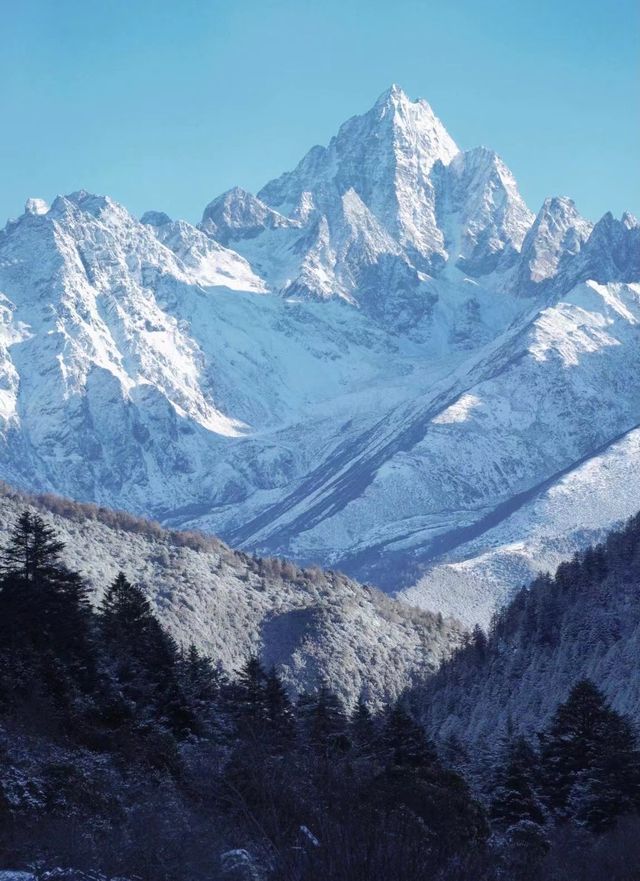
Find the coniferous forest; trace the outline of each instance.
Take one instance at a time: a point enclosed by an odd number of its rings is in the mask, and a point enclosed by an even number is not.
[[[141,879],[145,881],[261,881],[407,881],[420,878],[447,881],[635,881],[640,875],[640,752],[633,722],[613,707],[590,678],[574,682],[543,726],[514,724],[484,740],[466,739],[462,728],[444,740],[412,693],[375,713],[362,698],[354,707],[343,706],[325,681],[299,696],[288,692],[275,669],[265,669],[258,657],[248,657],[235,677],[224,676],[218,664],[191,645],[176,645],[154,616],[144,592],[121,573],[106,589],[99,607],[93,607],[81,575],[65,567],[63,545],[39,514],[23,513],[2,556],[0,596],[0,868],[22,869],[41,879]],[[571,584],[603,582],[614,568],[619,581],[632,576],[639,556],[638,526],[632,522],[619,540],[574,560]],[[496,640],[505,640],[509,610],[498,616],[488,637],[478,631],[441,674],[450,689],[457,670],[481,669]],[[444,700],[434,688],[428,693],[430,701]]]

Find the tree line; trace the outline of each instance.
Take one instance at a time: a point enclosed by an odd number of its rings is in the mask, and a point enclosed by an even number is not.
[[[363,697],[353,708],[344,708],[325,681],[308,693],[290,695],[275,669],[265,670],[258,657],[249,657],[235,678],[226,678],[215,661],[191,646],[178,646],[158,622],[143,591],[120,572],[95,609],[82,578],[63,564],[63,545],[39,515],[25,511],[16,524],[0,565],[0,867],[61,866],[147,881],[241,879],[272,881],[404,881],[415,878],[529,881],[534,879],[632,881],[640,865],[640,756],[631,722],[611,708],[592,681],[577,682],[537,740],[508,735],[485,769],[484,780],[466,774],[472,759],[459,739],[438,747],[404,700],[373,713]]]

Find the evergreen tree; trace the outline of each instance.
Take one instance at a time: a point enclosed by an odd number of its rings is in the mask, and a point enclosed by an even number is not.
[[[279,753],[286,752],[292,745],[295,735],[295,717],[292,703],[286,690],[275,668],[273,666],[266,677],[264,688],[264,699],[266,726],[266,730],[272,750]]]
[[[65,545],[56,538],[54,532],[39,515],[24,512],[16,523],[7,546],[0,555],[0,570],[2,574],[1,589],[7,603],[11,605],[9,616],[21,615],[24,624],[32,636],[40,635],[47,639],[54,635],[58,637],[58,648],[62,647],[65,637],[72,643],[74,626],[83,631],[88,611],[87,589],[79,575],[69,570],[59,559]]]
[[[381,741],[383,754],[388,764],[416,769],[428,767],[438,760],[435,747],[428,739],[423,729],[404,708],[401,703],[397,702],[387,711],[384,721]]]
[[[121,571],[107,590],[100,607],[100,617],[102,632],[114,664],[116,677],[123,689],[125,697],[141,707],[146,706],[150,719],[167,725],[175,734],[183,735],[193,727],[194,720],[181,687],[177,648],[173,640],[162,628],[153,614],[150,604],[141,588],[130,583]]]
[[[480,664],[486,659],[488,646],[488,641],[487,636],[483,629],[477,623],[473,629],[471,637],[471,643],[477,663]]]
[[[302,731],[308,745],[319,755],[328,756],[333,754],[347,752],[349,745],[347,717],[339,700],[323,680],[315,693],[302,695],[298,703],[297,714],[300,721]]]
[[[460,738],[455,732],[451,732],[444,740],[441,746],[441,753],[442,759],[446,766],[451,768],[458,773],[464,776],[468,773],[470,761],[469,753],[467,748]]]
[[[625,815],[636,814],[640,811],[640,756],[632,729],[627,719],[612,710],[605,717],[598,747],[592,750],[588,767],[581,768],[577,774],[568,799],[568,811],[574,821],[599,834],[612,827],[618,818]]]
[[[204,705],[214,700],[220,691],[221,678],[211,659],[199,651],[195,644],[191,643],[186,653],[182,659],[182,664],[184,676],[184,686],[194,704]]]
[[[124,574],[121,570],[108,588],[102,601],[100,608],[104,633],[109,640],[123,643],[136,647],[142,635],[150,628],[153,616],[150,604],[142,590],[128,581]]]
[[[355,752],[358,758],[366,757],[369,761],[373,759],[379,746],[376,725],[370,710],[361,695],[351,715],[350,724],[350,738]]]
[[[231,697],[233,705],[237,731],[240,737],[260,742],[263,738],[267,721],[266,689],[267,675],[261,662],[257,656],[251,655],[241,669],[237,680],[231,690]]]
[[[136,659],[137,664],[151,673],[155,673],[158,679],[174,674],[178,655],[175,643],[162,628],[153,614],[151,606],[142,589],[128,581],[121,571],[107,590],[100,607],[100,613],[103,632],[107,641],[118,648],[124,657],[128,656]]]
[[[95,685],[95,665],[89,629],[90,613],[86,587],[79,575],[68,569],[59,558],[64,546],[39,515],[24,512],[20,517],[1,556],[0,601],[0,649],[10,659],[1,665],[4,670],[20,671],[19,677],[13,679],[14,687],[26,689],[34,694],[40,690],[50,692],[50,699],[62,698],[73,703],[77,689],[87,692]],[[45,687],[45,680],[55,666],[66,684],[58,690]],[[0,683],[0,694],[11,700],[11,686]]]
[[[57,539],[53,529],[45,524],[44,520],[38,515],[25,511],[20,516],[12,531],[9,543],[0,556],[0,571],[22,578],[25,583],[36,584],[48,577],[53,579],[60,571],[60,556],[65,544]]]
[[[551,810],[561,818],[571,818],[595,831],[601,831],[612,825],[620,815],[639,812],[640,806],[640,755],[637,749],[634,735],[628,720],[609,707],[603,695],[590,680],[583,680],[573,688],[566,702],[559,706],[547,732],[542,735],[542,767],[545,798]]]
[[[503,764],[498,771],[490,807],[490,818],[495,828],[502,831],[523,821],[543,825],[545,820],[542,808],[534,788],[534,783],[536,775],[537,757],[531,745],[521,736],[508,742]]]

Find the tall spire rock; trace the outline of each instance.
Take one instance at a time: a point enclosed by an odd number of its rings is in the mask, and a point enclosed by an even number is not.
[[[520,196],[515,179],[508,168],[496,153],[483,146],[456,155],[448,166],[438,168],[439,174],[435,175],[438,194],[438,224],[445,231],[448,259],[469,275],[480,276],[507,267],[515,260],[534,217]]]
[[[395,84],[381,95],[369,112],[345,122],[326,148],[314,146],[294,170],[267,184],[258,195],[263,202],[284,214],[293,214],[306,193],[313,192],[318,211],[329,214],[347,190],[353,189],[392,236],[426,260],[444,253],[443,239],[435,221],[435,195],[430,173],[437,162],[447,165],[459,151],[455,143],[426,101],[413,101]]]
[[[556,275],[561,261],[578,254],[591,233],[592,225],[580,216],[572,200],[564,197],[546,198],[523,242],[517,285],[519,291],[524,292],[548,280]]]
[[[268,183],[255,197],[237,188],[208,204],[199,228],[223,245],[238,250],[272,289],[283,294],[328,299],[339,297],[379,313],[383,299],[387,318],[402,301],[401,312],[413,321],[417,314],[424,315],[433,294],[425,294],[424,285],[448,264],[464,275],[479,277],[510,268],[517,259],[524,237],[534,218],[520,196],[513,175],[495,153],[484,148],[461,152],[426,100],[411,100],[399,86],[392,84],[366,113],[347,120],[326,147],[314,146],[293,170]]]

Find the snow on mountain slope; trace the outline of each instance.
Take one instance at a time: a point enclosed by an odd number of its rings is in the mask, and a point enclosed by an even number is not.
[[[255,197],[237,188],[212,201],[204,211],[201,229],[245,256],[275,290],[291,295],[325,298],[339,296],[383,317],[387,323],[406,331],[408,310],[413,325],[430,316],[433,297],[426,283],[429,273],[440,270],[453,253],[453,262],[475,276],[494,270],[502,253],[514,257],[533,218],[520,196],[510,171],[493,152],[482,149],[461,153],[425,100],[412,101],[395,85],[380,97],[371,110],[346,122],[327,147],[314,147],[294,170],[267,184]]]
[[[517,586],[526,585],[540,572],[554,572],[562,561],[571,558],[574,552],[602,540],[608,531],[638,512],[640,493],[640,429],[634,429],[567,472],[512,501],[501,516],[488,516],[479,529],[463,533],[453,551],[430,564],[426,573],[411,587],[399,594],[410,603],[447,612],[453,609],[465,622],[476,621],[487,627],[496,605],[503,605]]]
[[[150,211],[139,221],[108,198],[80,192],[56,199],[52,206],[30,199],[24,215],[0,232],[0,476],[26,489],[45,490],[157,517],[169,525],[205,528],[247,548],[340,566],[389,590],[409,588],[420,577],[419,601],[446,604],[439,587],[451,566],[484,552],[492,529],[526,507],[535,521],[541,509],[524,505],[640,423],[640,396],[637,390],[640,259],[640,228],[635,218],[606,216],[592,227],[566,198],[548,199],[534,218],[503,161],[487,148],[460,151],[425,101],[413,101],[394,86],[369,111],[346,122],[327,147],[314,147],[293,171],[266,185],[256,196],[236,188],[208,203],[199,227]],[[489,578],[483,596],[467,602],[452,587],[450,609],[482,617],[506,588],[496,573]],[[603,512],[618,503],[603,481],[597,486]],[[579,515],[567,545],[579,540]]]
[[[513,175],[498,156],[485,148],[477,148],[455,156],[449,166],[439,170],[439,214],[441,226],[446,230],[445,243],[450,258],[454,265],[473,277],[488,273],[514,262],[527,232],[533,221],[533,216],[520,196]]]
[[[578,253],[590,235],[593,227],[579,215],[572,200],[564,198],[548,198],[545,202],[526,234],[522,246],[518,287],[524,289],[554,278],[558,270],[562,258],[569,259]]]
[[[413,574],[408,562],[420,563],[457,545],[459,532],[486,517],[494,509],[583,458],[639,422],[640,398],[635,378],[639,369],[640,286],[586,284],[575,289],[565,300],[538,313],[528,326],[519,327],[471,366],[467,363],[423,397],[387,413],[377,428],[362,435],[362,445],[352,439],[343,456],[319,465],[314,482],[292,494],[289,505],[276,504],[268,518],[258,517],[230,536],[251,545],[285,550],[302,559],[328,559],[341,568],[372,577],[391,590]]]
[[[260,293],[265,291],[264,281],[254,274],[247,262],[236,253],[221,246],[211,238],[184,221],[173,221],[163,212],[149,211],[141,219],[141,223],[151,227],[159,240],[177,255],[188,272],[191,280],[203,286],[223,286],[233,290],[251,291]]]
[[[220,662],[226,672],[234,674],[252,653],[259,653],[267,665],[277,664],[287,684],[297,690],[312,688],[324,677],[349,706],[363,693],[374,704],[396,696],[417,677],[433,671],[461,640],[463,630],[454,622],[416,609],[339,574],[318,569],[301,569],[288,562],[256,559],[234,551],[213,537],[168,533],[149,521],[53,497],[33,498],[2,485],[0,489],[0,541],[3,545],[19,514],[27,508],[41,513],[65,543],[64,560],[87,579],[98,602],[106,586],[121,569],[144,589],[157,615],[179,643],[186,646],[192,642]]]
[[[330,213],[337,198],[350,189],[354,189],[391,235],[403,246],[413,250],[428,260],[443,249],[442,237],[435,218],[434,189],[430,174],[436,162],[449,163],[459,150],[426,101],[412,101],[395,85],[382,95],[370,111],[345,123],[327,148],[314,147],[293,171],[266,185],[257,196],[264,202],[285,215],[299,210],[304,201],[310,202],[320,213]]]

